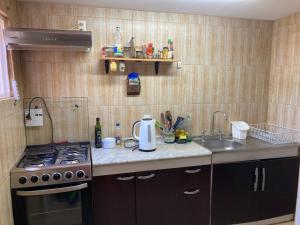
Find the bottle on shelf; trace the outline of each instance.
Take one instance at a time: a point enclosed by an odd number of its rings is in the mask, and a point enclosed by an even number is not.
[[[97,148],[101,148],[102,146],[102,131],[101,129],[100,118],[96,118],[95,133],[95,147]]]
[[[114,36],[115,40],[113,41],[115,41],[114,45],[116,46],[121,45],[121,32],[120,27],[116,27],[115,34],[114,33],[115,38]]]
[[[114,53],[115,57],[122,57],[123,55],[123,53],[121,41],[122,37],[121,39],[121,32],[120,27],[116,27],[116,30],[114,34],[114,39],[115,37],[114,43],[115,41],[114,46]]]
[[[117,145],[121,145],[122,144],[121,131],[120,123],[116,123],[115,130],[115,135],[116,143]]]

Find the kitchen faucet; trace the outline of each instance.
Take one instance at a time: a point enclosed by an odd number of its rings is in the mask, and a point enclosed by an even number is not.
[[[220,111],[215,111],[213,114],[212,120],[211,123],[211,131],[210,131],[212,136],[214,135],[214,131],[215,127],[214,129],[215,123],[215,115],[218,113],[222,113],[224,117],[224,125],[226,120],[227,122],[228,120],[228,114],[226,112]],[[223,128],[225,131],[225,126]],[[221,133],[220,131],[219,133]]]

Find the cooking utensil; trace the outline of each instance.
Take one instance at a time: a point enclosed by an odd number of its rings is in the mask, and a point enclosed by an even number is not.
[[[166,128],[167,127],[169,131],[170,131],[170,130],[172,127],[172,116],[170,111],[168,109],[165,113],[165,117],[167,122]]]
[[[164,131],[165,127],[158,121],[156,121],[155,126],[155,127],[160,129],[160,130]]]
[[[177,117],[176,121],[172,128],[170,129],[173,131],[174,131],[180,126],[178,125],[182,125],[182,123],[183,123],[185,119],[184,118],[179,116],[180,117]]]
[[[161,123],[164,127],[164,131],[166,127],[166,125],[165,114],[162,112],[161,115]]]

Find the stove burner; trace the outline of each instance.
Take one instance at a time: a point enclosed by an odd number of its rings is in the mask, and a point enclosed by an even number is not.
[[[26,163],[24,166],[25,168],[32,167],[43,167],[46,165],[42,162],[28,162],[30,163]]]
[[[84,152],[74,151],[75,150],[67,151],[68,150],[62,152],[63,155],[81,156],[85,154]]]
[[[73,160],[62,160],[60,164],[63,165],[77,164],[81,162],[77,159]]]

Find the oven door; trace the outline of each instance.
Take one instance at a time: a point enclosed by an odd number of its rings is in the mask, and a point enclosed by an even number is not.
[[[34,189],[13,190],[12,193],[14,216],[15,225],[91,225],[91,195],[90,183],[77,183],[66,186],[53,186]]]

